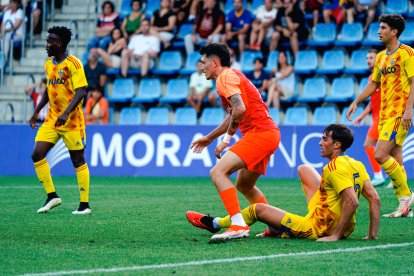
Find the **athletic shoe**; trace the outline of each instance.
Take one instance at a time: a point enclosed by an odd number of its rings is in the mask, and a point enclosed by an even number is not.
[[[82,215],[91,214],[91,210],[90,208],[86,208],[82,210],[76,210],[71,213],[77,215]]]
[[[220,234],[213,235],[211,238],[211,241],[224,241],[233,239],[237,239],[247,237],[250,235],[250,230],[248,225],[245,226],[231,225],[226,231]]]
[[[413,210],[411,209],[410,208],[409,212],[404,215],[403,216],[403,217],[412,218],[414,217]]]
[[[196,212],[192,211],[187,211],[186,216],[187,220],[194,226],[199,228],[208,230],[209,232],[214,233],[218,232],[221,229],[218,229],[214,228],[213,223],[214,217],[213,217]]]
[[[397,210],[392,213],[388,214],[384,214],[383,217],[401,217],[408,214],[410,211],[410,207],[411,205],[414,201],[414,195],[412,192],[411,195],[407,197],[401,197],[399,201],[400,201],[399,205],[397,209]]]
[[[384,185],[386,182],[387,181],[383,178],[374,177],[371,181],[374,187],[376,187]]]
[[[262,233],[260,233],[256,235],[256,237],[265,238],[270,238],[275,237],[273,238],[281,237],[282,231],[276,230],[277,231],[272,231],[268,228]]]
[[[55,207],[56,207],[61,204],[62,200],[59,198],[54,198],[50,199],[48,198],[43,206],[37,210],[37,213],[47,213],[47,212]]]

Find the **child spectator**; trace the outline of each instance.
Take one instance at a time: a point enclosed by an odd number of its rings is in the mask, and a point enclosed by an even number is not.
[[[121,29],[117,28],[116,28],[112,30],[111,35],[112,39],[109,44],[107,50],[101,49],[102,48],[97,48],[97,52],[100,57],[101,57],[103,62],[107,68],[119,68],[121,63],[121,56],[122,50],[126,48],[127,44],[126,39],[123,37]]]
[[[103,95],[103,91],[102,87],[96,86],[98,87],[91,87],[90,92],[91,96],[88,98],[85,109],[85,118],[86,124],[107,124],[109,120],[109,106],[108,102]]]
[[[39,103],[43,95],[46,90],[46,78],[42,78],[39,82],[33,84],[26,87],[25,89],[25,93],[30,96],[33,102],[33,107],[36,108],[36,107]],[[41,122],[45,120],[49,108],[49,104],[47,104],[43,107],[39,113],[37,120]]]
[[[132,0],[131,3],[132,12],[125,17],[123,21],[121,26],[122,32],[124,37],[128,40],[130,39],[132,35],[139,34],[141,31],[140,27],[141,25],[141,21],[146,18],[145,17],[145,13],[141,12],[142,5],[141,4],[141,0]]]
[[[191,75],[190,80],[190,93],[188,97],[187,98],[189,104],[193,107],[194,107],[197,113],[200,113],[201,109],[201,106],[204,98],[211,89],[213,85],[211,80],[207,80],[204,73],[202,71],[201,65],[201,61],[198,61],[196,66],[197,72],[195,72]]]

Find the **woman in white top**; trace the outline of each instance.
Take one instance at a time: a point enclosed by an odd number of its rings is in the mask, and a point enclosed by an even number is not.
[[[23,34],[23,25],[22,23],[24,18],[24,14],[21,8],[21,0],[11,0],[9,4],[9,8],[5,12],[1,25],[1,31],[4,27],[4,33],[1,33],[1,36],[4,36],[5,42],[4,49],[1,50],[6,54],[6,58],[8,53],[10,48],[10,44],[11,34],[15,31],[14,37],[14,41],[21,41]],[[9,23],[12,22],[13,26]]]
[[[286,55],[284,52],[280,52],[278,58],[278,67],[270,74],[275,76],[271,81],[267,97],[266,105],[270,107],[272,105],[276,108],[280,108],[280,98],[286,99],[292,96],[294,91],[295,79],[294,68],[292,65],[288,64]]]

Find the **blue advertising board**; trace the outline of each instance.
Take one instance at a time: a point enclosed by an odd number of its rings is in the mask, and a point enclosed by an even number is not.
[[[106,126],[87,126],[87,138],[86,159],[92,176],[122,176],[173,177],[208,177],[210,170],[217,161],[213,151],[218,141],[214,142],[200,154],[194,154],[189,148],[192,141],[208,133],[214,127],[196,126],[121,126],[110,125]],[[267,171],[266,177],[275,178],[297,178],[296,168],[302,164],[309,164],[320,171],[328,160],[321,157],[319,143],[323,130],[323,126],[280,126],[281,134],[281,142],[278,149],[271,159]],[[17,125],[0,125],[0,137],[2,137],[2,151],[0,157],[0,175],[34,175],[34,170],[31,158],[36,132],[27,125]],[[53,175],[73,175],[74,171],[66,147],[60,140],[47,156]],[[346,153],[351,156],[361,161],[366,165],[368,172],[372,174],[363,146],[368,127],[352,127],[355,137],[354,143]],[[414,133],[410,132],[403,146],[403,157],[406,170],[409,178],[414,179]],[[235,134],[234,139],[238,139],[239,135]]]

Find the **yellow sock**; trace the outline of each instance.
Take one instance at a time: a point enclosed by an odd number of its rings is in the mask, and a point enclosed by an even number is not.
[[[77,168],[76,167],[76,172],[80,194],[80,202],[89,202],[89,181],[90,177],[89,170],[87,164],[85,164],[81,166]]]
[[[410,196],[411,192],[408,187],[406,173],[404,167],[399,165],[399,163],[392,157],[390,157],[385,163],[381,164],[381,166],[392,180],[395,187],[394,192],[398,197],[399,198],[403,196]]]
[[[241,212],[244,220],[247,225],[251,225],[255,223],[257,221],[256,214],[256,204],[253,204],[248,207],[242,210]],[[231,224],[231,220],[229,215],[227,216],[222,218],[218,218],[218,223],[221,228],[228,228]]]
[[[55,190],[52,179],[50,171],[50,167],[45,157],[44,159],[40,160],[41,161],[34,162],[35,171],[37,176],[39,180],[42,184],[47,194],[54,192],[55,192]]]

